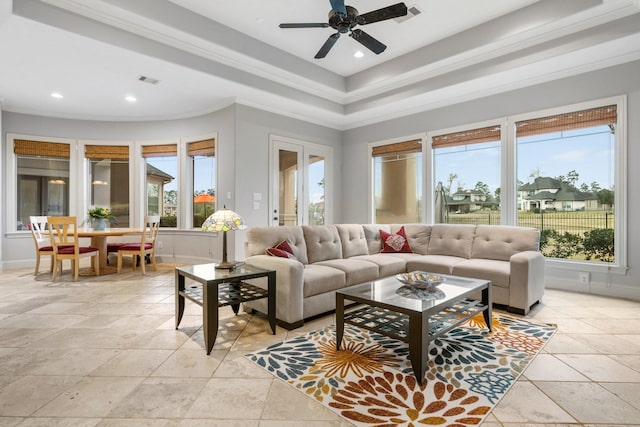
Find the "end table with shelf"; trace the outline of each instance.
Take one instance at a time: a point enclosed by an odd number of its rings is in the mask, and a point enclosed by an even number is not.
[[[206,353],[210,354],[215,342],[218,329],[219,307],[230,305],[236,315],[241,303],[263,298],[268,298],[268,311],[267,315],[272,333],[276,334],[276,271],[264,270],[241,264],[230,270],[215,269],[216,263],[210,263],[180,267],[175,269],[175,324],[177,330],[183,316],[185,305],[185,298],[201,306],[203,315],[203,329]],[[246,282],[246,280],[267,277],[268,285],[266,290],[262,288]],[[187,278],[197,283],[187,286],[185,284]]]

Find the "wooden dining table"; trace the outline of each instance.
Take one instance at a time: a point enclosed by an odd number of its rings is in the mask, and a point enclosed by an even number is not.
[[[143,229],[139,228],[107,228],[99,230],[91,228],[78,228],[77,235],[79,237],[87,237],[91,238],[91,246],[99,249],[99,260],[100,274],[106,274],[116,272],[116,267],[110,268],[107,264],[107,258],[108,254],[107,249],[107,238],[113,236],[119,236],[140,234],[143,233]]]

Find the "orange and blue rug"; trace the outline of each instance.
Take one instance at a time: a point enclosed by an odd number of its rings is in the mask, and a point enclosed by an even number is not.
[[[408,346],[404,342],[346,325],[342,350],[336,351],[335,328],[330,326],[246,355],[249,359],[276,376],[327,407],[357,426],[382,427],[432,425],[453,427],[476,426],[481,423],[554,333],[556,327],[493,312],[493,332],[488,332],[481,315],[430,343],[429,368],[421,387],[417,382],[408,359]]]

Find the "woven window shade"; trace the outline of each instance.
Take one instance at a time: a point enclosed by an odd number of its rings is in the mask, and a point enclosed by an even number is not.
[[[617,118],[617,105],[609,105],[580,111],[516,122],[516,136],[520,137],[585,128],[595,126],[616,124]]]
[[[165,145],[150,145],[142,147],[142,157],[160,157],[177,156],[177,144],[167,144]]]
[[[129,159],[129,146],[119,146],[97,145],[85,145],[85,158],[90,159]]]
[[[495,141],[500,141],[501,137],[501,128],[499,124],[492,126],[468,130],[447,134],[435,136],[432,139],[432,148],[438,148],[451,147],[470,144]]]
[[[191,156],[200,155],[211,156],[215,156],[215,141],[216,140],[212,139],[207,140],[192,142],[188,144],[188,155]]]
[[[14,141],[14,153],[20,155],[26,155],[48,157],[70,158],[70,144],[35,141],[16,139]]]
[[[372,157],[377,157],[393,155],[402,154],[421,152],[422,148],[421,141],[419,140],[413,140],[404,142],[396,143],[373,147],[372,152]]]

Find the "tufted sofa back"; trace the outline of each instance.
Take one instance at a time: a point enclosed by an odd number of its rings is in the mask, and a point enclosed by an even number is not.
[[[538,229],[525,227],[507,226],[500,226],[478,225],[476,229],[471,256],[473,258],[481,258],[508,261],[512,255],[519,252],[528,251],[539,251],[540,233]]]

